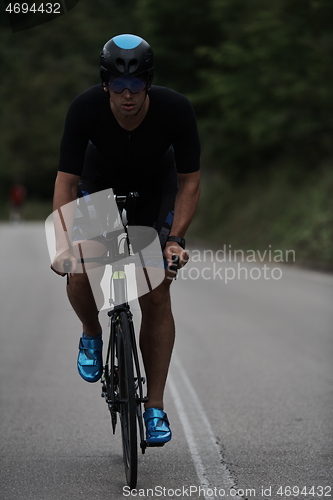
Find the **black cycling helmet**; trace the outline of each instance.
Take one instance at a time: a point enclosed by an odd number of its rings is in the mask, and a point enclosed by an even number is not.
[[[101,66],[100,71],[102,82],[108,84],[109,76],[139,76],[147,78],[148,87],[152,83],[154,63],[153,52],[150,46],[145,40],[138,36],[130,34],[123,34],[111,38],[104,46],[100,55],[100,62]]]

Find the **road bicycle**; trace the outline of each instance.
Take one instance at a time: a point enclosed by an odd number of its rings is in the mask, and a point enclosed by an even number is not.
[[[124,218],[124,212],[127,205],[127,197],[115,195],[121,222],[121,228],[106,234],[105,239],[108,250],[106,256],[98,258],[82,258],[77,260],[82,264],[90,262],[99,263],[103,265],[112,264],[112,272],[110,284],[110,305],[112,309],[108,311],[110,332],[102,379],[102,396],[105,400],[110,413],[112,430],[114,435],[119,415],[121,430],[124,465],[127,485],[132,489],[136,488],[138,468],[138,437],[141,451],[143,455],[149,443],[145,441],[142,408],[142,404],[149,400],[143,394],[143,387],[145,380],[141,373],[132,315],[128,301],[127,293],[126,266],[137,260],[131,252],[130,239],[128,233],[128,226]],[[151,287],[141,251],[138,251],[139,255],[150,291]],[[173,256],[174,263],[170,268],[176,275],[178,267],[177,257]],[[70,262],[65,260],[64,267],[65,272],[70,272]],[[136,193],[129,193],[130,200],[135,203]]]

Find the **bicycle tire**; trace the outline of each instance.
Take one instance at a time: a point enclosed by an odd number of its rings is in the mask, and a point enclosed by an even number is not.
[[[119,383],[120,417],[123,451],[123,456],[125,468],[125,472],[128,486],[132,489],[136,487],[137,479],[138,456],[137,439],[136,406],[135,385],[130,330],[128,318],[126,312],[120,312],[116,328],[117,330],[117,353],[118,361]]]
[[[102,392],[101,396],[105,399],[108,405],[108,409],[110,413],[112,430],[113,434],[115,434],[116,427],[117,423],[117,415],[119,412],[118,395],[119,397],[119,386],[118,367],[115,363],[116,343],[116,337],[110,333],[110,339],[106,357],[103,375],[101,380],[102,384]]]

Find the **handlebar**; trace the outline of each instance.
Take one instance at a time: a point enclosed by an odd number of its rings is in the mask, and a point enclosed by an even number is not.
[[[179,267],[179,259],[178,255],[173,255],[172,258],[173,263],[169,268],[170,270],[176,274],[177,274]],[[109,259],[106,257],[102,257],[100,258],[90,258],[84,259],[84,262],[100,262],[105,264],[110,263]],[[63,269],[66,274],[70,273],[71,269],[71,261],[67,259],[67,260],[64,261],[63,265]],[[78,259],[79,264],[81,261],[81,259]],[[127,259],[129,258],[128,256]],[[134,263],[134,258],[133,261]]]
[[[179,256],[177,255],[172,255],[172,257],[173,265],[169,266],[169,269],[176,274],[177,274],[179,267]]]

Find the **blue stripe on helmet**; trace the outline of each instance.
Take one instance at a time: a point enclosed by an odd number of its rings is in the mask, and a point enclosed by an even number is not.
[[[141,43],[142,39],[142,38],[135,35],[127,34],[123,34],[125,35],[119,35],[113,38],[114,43],[120,48],[123,49],[132,49],[136,47]]]

